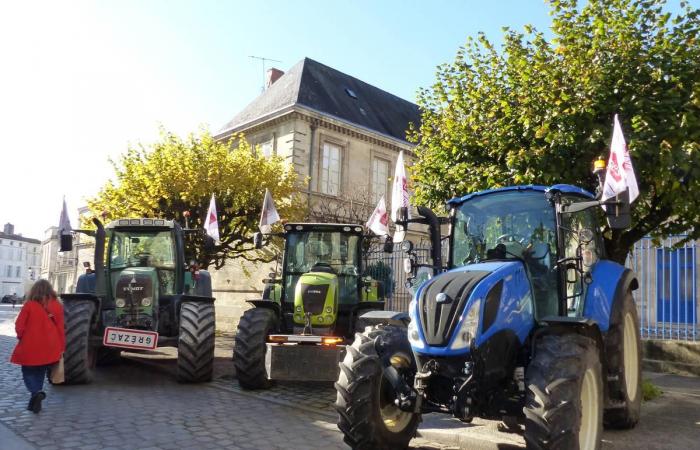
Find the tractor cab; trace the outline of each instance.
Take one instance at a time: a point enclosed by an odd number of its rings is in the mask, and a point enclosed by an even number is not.
[[[343,305],[349,306],[358,304],[362,295],[360,274],[361,270],[360,246],[362,238],[362,227],[349,225],[323,224],[287,224],[285,228],[285,248],[283,264],[282,299],[286,309],[293,309],[293,321],[295,332],[311,332],[310,326],[318,333],[327,334],[333,331],[339,310]]]
[[[115,310],[114,325],[153,330],[158,318],[159,306],[170,303],[174,295],[183,290],[184,261],[179,260],[183,252],[177,249],[182,247],[182,233],[175,230],[176,224],[171,221],[151,219],[120,219],[107,225],[106,230],[108,241],[106,261],[107,286],[111,287],[106,296],[114,302]]]

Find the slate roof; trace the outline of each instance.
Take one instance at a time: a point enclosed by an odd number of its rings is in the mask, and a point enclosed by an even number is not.
[[[218,134],[219,138],[234,130],[240,129],[247,124],[288,107],[299,105],[400,140],[406,141],[406,131],[411,121],[417,126],[420,121],[420,112],[417,105],[309,58],[305,58],[291,68],[265,91],[227,123]]]

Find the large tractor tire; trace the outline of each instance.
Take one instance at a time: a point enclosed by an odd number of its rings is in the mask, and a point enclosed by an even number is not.
[[[337,393],[335,407],[338,413],[338,427],[344,434],[344,440],[351,448],[360,450],[381,449],[405,449],[415,434],[421,418],[420,414],[402,411],[394,403],[395,395],[392,387],[383,374],[383,368],[391,364],[411,385],[415,371],[415,364],[405,328],[380,325],[365,328],[364,332],[358,332],[352,345],[347,347],[346,355],[340,367],[339,379],[335,385]]]
[[[233,360],[239,385],[244,389],[254,390],[259,389],[266,389],[272,386],[273,382],[266,377],[265,361],[267,337],[277,328],[277,316],[272,309],[256,307],[245,311],[238,324],[233,353]]]
[[[177,379],[181,382],[204,382],[212,380],[213,370],[215,339],[215,312],[213,303],[195,302],[182,302],[180,316],[180,326],[178,344],[178,356]]]
[[[525,435],[527,449],[570,450],[595,450],[601,447],[603,407],[603,384],[601,370],[600,355],[596,343],[592,339],[572,333],[558,336],[552,335],[545,336],[536,342],[534,357],[526,372]]]
[[[121,352],[123,351],[117,348],[103,347],[97,350],[96,359],[96,366],[107,366],[116,365],[121,362]]]
[[[633,428],[639,421],[642,397],[641,380],[641,368],[642,354],[637,310],[631,292],[628,291],[622,299],[613,305],[609,330],[605,340],[607,360],[607,372],[609,392],[609,403],[604,415],[604,422],[607,427],[621,429]]]
[[[64,319],[66,343],[66,348],[64,354],[64,362],[65,384],[82,384],[91,382],[93,378],[93,370],[95,366],[97,349],[90,347],[89,342],[95,306],[93,302],[85,300],[73,300],[64,302]]]

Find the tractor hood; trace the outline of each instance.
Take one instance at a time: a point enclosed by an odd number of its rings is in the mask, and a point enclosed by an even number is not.
[[[523,264],[518,261],[498,261],[470,265],[451,270],[435,277],[424,283],[416,293],[410,307],[410,315],[420,339],[410,339],[415,352],[448,355],[467,352],[472,342],[479,343],[498,331],[498,321],[507,321],[510,327],[516,326],[516,333],[521,340],[525,338],[530,324],[520,327],[520,323],[531,321],[532,314],[530,286]],[[456,339],[464,339],[465,333],[469,334],[468,342],[461,346],[456,343]],[[475,323],[473,329],[467,330],[463,326],[466,320]]]
[[[295,288],[294,305],[294,323],[298,325],[304,325],[306,320],[306,313],[310,313],[311,324],[314,326],[321,326],[326,327],[334,324],[337,315],[338,301],[338,276],[332,273],[322,272],[309,272],[300,276]]]

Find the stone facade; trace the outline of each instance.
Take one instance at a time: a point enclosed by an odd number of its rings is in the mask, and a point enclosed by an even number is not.
[[[39,278],[40,268],[40,240],[27,238],[15,233],[13,224],[7,223],[0,234],[0,297],[11,293],[20,297],[26,294],[35,280]]]

